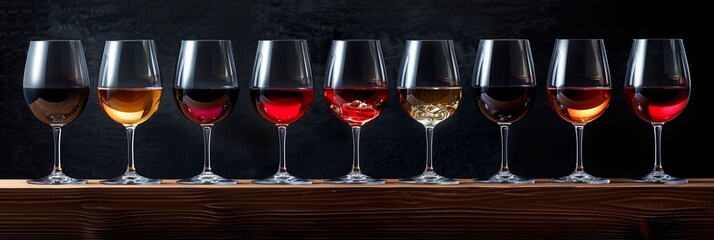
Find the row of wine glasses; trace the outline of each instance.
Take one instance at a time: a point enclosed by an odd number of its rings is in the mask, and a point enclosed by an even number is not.
[[[27,181],[34,184],[82,184],[87,180],[68,177],[62,171],[60,157],[61,127],[75,119],[83,110],[88,98],[89,80],[82,44],[76,40],[51,40],[30,42],[23,84],[26,102],[36,118],[52,127],[55,141],[54,169],[48,176]],[[211,127],[228,116],[235,105],[239,90],[230,40],[182,40],[176,71],[174,98],[185,118],[201,127],[204,141],[204,168],[198,175],[177,181],[182,184],[234,184],[237,182],[214,174],[210,166]],[[332,113],[351,127],[353,138],[353,162],[351,171],[345,175],[325,182],[355,184],[382,184],[387,181],[365,175],[360,168],[359,137],[363,125],[378,117],[388,100],[389,89],[379,40],[335,40],[332,44],[325,74],[324,99]],[[162,90],[154,43],[150,40],[120,40],[106,42],[99,75],[98,94],[100,104],[108,116],[126,128],[128,166],[124,175],[100,182],[104,184],[160,184],[161,180],[144,177],[137,173],[134,163],[134,131],[139,124],[149,119],[158,108]],[[408,115],[424,126],[426,137],[426,164],[424,172],[416,176],[398,180],[403,183],[438,184],[459,184],[458,180],[439,175],[434,171],[432,153],[434,127],[454,114],[460,102],[462,90],[453,42],[449,40],[407,40],[402,58],[397,89],[401,106]],[[306,40],[260,40],[258,45],[250,90],[251,99],[258,113],[277,128],[279,144],[278,172],[269,177],[252,181],[259,184],[309,184],[313,181],[291,175],[287,170],[285,151],[286,128],[301,118],[313,103],[314,87]],[[535,180],[511,174],[508,165],[508,127],[525,116],[534,103],[536,89],[536,81],[529,41],[522,39],[489,39],[480,41],[472,84],[478,107],[485,117],[499,125],[501,132],[501,168],[492,176],[474,181],[489,183],[533,183]],[[555,44],[548,79],[548,100],[552,108],[560,117],[574,126],[576,133],[576,168],[572,174],[550,181],[576,183],[609,183],[608,179],[592,176],[584,171],[582,146],[584,125],[602,115],[609,104],[611,93],[609,68],[603,41],[599,39],[558,39]],[[655,132],[655,166],[651,174],[630,180],[636,182],[684,183],[688,180],[664,174],[661,163],[661,126],[680,114],[688,102],[690,87],[688,64],[681,39],[635,39],[629,61],[625,91],[630,105],[639,117],[653,125]]]

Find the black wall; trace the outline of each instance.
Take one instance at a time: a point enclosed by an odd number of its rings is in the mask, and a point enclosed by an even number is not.
[[[526,117],[511,127],[511,171],[530,177],[555,177],[569,173],[574,167],[575,145],[573,127],[559,118],[548,106],[545,96],[547,70],[555,38],[603,38],[608,51],[614,95],[606,114],[585,127],[585,167],[592,174],[608,177],[632,177],[647,173],[652,166],[653,144],[651,126],[639,119],[624,102],[624,73],[632,39],[658,37],[683,38],[688,53],[693,85],[690,103],[678,118],[665,125],[663,136],[665,169],[671,174],[684,177],[711,177],[709,149],[714,143],[706,116],[712,79],[706,75],[714,63],[707,35],[709,18],[693,13],[706,7],[674,0],[658,6],[652,1],[568,1],[489,0],[481,1],[405,0],[239,1],[222,0],[208,1],[22,1],[0,0],[0,178],[35,178],[49,173],[52,161],[52,137],[50,128],[36,120],[25,105],[22,92],[22,76],[29,39],[81,39],[84,45],[91,76],[91,85],[95,87],[105,40],[148,38],[156,40],[164,90],[160,108],[151,119],[137,128],[136,155],[139,173],[156,178],[183,178],[199,173],[202,162],[202,140],[199,128],[181,115],[173,100],[172,89],[179,46],[182,39],[229,39],[233,41],[241,90],[237,108],[232,115],[214,128],[213,154],[215,171],[230,178],[259,178],[273,173],[277,167],[277,134],[274,126],[260,118],[249,101],[248,88],[258,39],[285,38],[308,39],[316,87],[315,103],[305,117],[288,128],[288,167],[293,174],[311,178],[335,177],[349,171],[351,158],[351,136],[348,126],[330,114],[322,98],[322,87],[327,53],[332,39],[373,38],[382,40],[391,89],[390,102],[381,116],[363,128],[362,141],[363,170],[377,177],[406,177],[423,171],[425,147],[423,127],[403,112],[398,103],[396,92],[397,70],[404,42],[408,39],[447,38],[455,41],[464,92],[462,104],[454,116],[435,129],[435,164],[437,171],[447,176],[467,178],[490,175],[496,171],[500,158],[498,127],[479,114],[470,85],[476,48],[480,38],[526,38],[531,40],[539,89],[535,106]],[[100,108],[95,97],[91,97],[88,106],[79,118],[64,128],[62,144],[65,171],[71,175],[89,178],[108,178],[122,174],[126,165],[126,141],[123,127],[109,119]]]

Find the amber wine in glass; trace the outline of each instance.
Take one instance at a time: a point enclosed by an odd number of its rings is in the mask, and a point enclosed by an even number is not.
[[[574,126],[576,135],[576,164],[575,169],[570,175],[550,180],[554,182],[569,183],[584,183],[597,184],[610,183],[609,179],[594,176],[585,172],[583,162],[583,129],[586,124],[593,121],[601,116],[609,105],[611,95],[610,75],[604,43],[602,39],[557,39],[551,62],[548,80],[547,97],[551,107],[557,115]]]
[[[127,136],[127,152],[128,164],[126,172],[120,177],[99,181],[103,184],[160,184],[161,180],[148,178],[137,174],[134,158],[134,132],[136,127],[150,118],[158,109],[162,91],[155,47],[153,40],[119,40],[106,42],[100,73],[99,86],[97,90],[100,104],[105,112],[111,119],[125,127]]]

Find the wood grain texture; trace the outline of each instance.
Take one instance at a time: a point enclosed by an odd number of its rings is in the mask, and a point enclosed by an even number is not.
[[[53,238],[84,239],[303,239],[577,239],[712,239],[714,235],[714,179],[699,179],[685,185],[650,185],[619,183],[596,185],[538,183],[531,185],[490,185],[467,183],[455,186],[430,186],[397,184],[392,180],[387,185],[367,186],[316,184],[309,186],[271,186],[248,184],[246,179],[236,186],[187,186],[170,183],[157,186],[104,186],[95,181],[83,186],[48,186],[28,185],[19,180],[0,180],[0,239],[40,239]]]

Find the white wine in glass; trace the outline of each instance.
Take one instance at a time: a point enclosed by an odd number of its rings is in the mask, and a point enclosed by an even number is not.
[[[416,176],[398,180],[403,183],[430,184],[459,184],[458,180],[442,176],[435,172],[433,166],[433,132],[436,125],[453,115],[461,100],[462,89],[460,85],[458,67],[454,51],[452,40],[408,40],[405,47],[399,80],[398,89],[401,106],[407,114],[425,127],[426,137],[426,164],[424,172]]]

